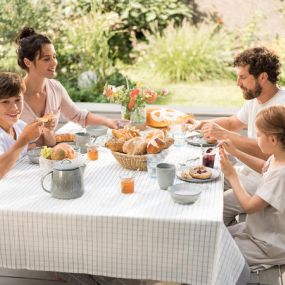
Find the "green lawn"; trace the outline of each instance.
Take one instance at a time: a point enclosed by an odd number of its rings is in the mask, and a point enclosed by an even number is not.
[[[131,67],[133,68],[125,69],[124,73],[132,80],[139,82],[148,87],[158,89],[164,88],[169,89],[170,95],[164,99],[156,102],[160,104],[175,105],[184,105],[212,107],[240,107],[244,102],[241,91],[236,85],[236,81],[226,80],[221,80],[192,83],[181,82],[179,83],[171,83],[157,74],[153,74],[151,70],[140,69]]]

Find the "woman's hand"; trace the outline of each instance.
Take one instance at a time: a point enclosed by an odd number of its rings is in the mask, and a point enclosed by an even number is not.
[[[238,149],[236,148],[230,140],[223,140],[219,142],[218,147],[222,147],[226,152],[234,156],[236,156],[236,153]]]
[[[110,119],[106,119],[105,126],[107,126],[109,128],[114,129],[118,129],[119,127],[119,121],[121,120]]]
[[[229,159],[222,146],[219,146],[220,163],[221,167],[222,170],[226,177],[229,179],[237,176],[236,172]]]

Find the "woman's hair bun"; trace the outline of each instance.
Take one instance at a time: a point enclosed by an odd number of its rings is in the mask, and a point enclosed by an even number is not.
[[[18,42],[22,39],[36,34],[36,31],[31,27],[24,27],[18,34],[16,38],[16,43],[20,43]]]

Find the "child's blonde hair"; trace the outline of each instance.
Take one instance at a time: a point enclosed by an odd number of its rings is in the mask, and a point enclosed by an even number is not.
[[[269,107],[262,110],[257,114],[255,122],[256,127],[262,132],[267,135],[272,135],[276,136],[276,137],[279,142],[282,149],[285,149],[285,106],[283,105],[276,105]]]

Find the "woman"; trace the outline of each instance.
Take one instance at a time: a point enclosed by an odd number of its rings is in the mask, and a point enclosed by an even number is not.
[[[24,27],[17,36],[16,42],[18,46],[17,51],[19,66],[27,72],[24,78],[26,86],[26,90],[24,94],[24,108],[21,117],[21,119],[28,123],[33,121],[37,118],[49,113],[53,113],[54,118],[50,123],[50,127],[54,128],[57,126],[60,114],[69,120],[79,124],[84,127],[88,125],[104,125],[111,128],[117,128],[116,120],[112,120],[102,116],[97,116],[86,110],[80,110],[71,99],[65,89],[57,80],[53,79],[56,74],[57,61],[55,49],[51,41],[44,35],[36,33],[34,28]],[[41,139],[37,144],[43,144],[43,136]]]
[[[233,191],[244,211],[248,214],[245,222],[228,227],[229,230],[248,263],[253,269],[268,268],[275,265],[280,265],[285,263],[285,206],[284,202],[285,196],[285,109],[284,105],[275,105],[262,110],[257,114],[255,122],[257,137],[257,142],[262,152],[270,156],[266,162],[258,158],[249,155],[235,148],[230,141],[222,141],[219,146],[220,150],[221,166],[224,173],[231,185]],[[224,150],[235,156],[254,170],[262,173],[262,180],[257,189],[254,195],[250,195],[243,186],[235,170],[231,164]]]

